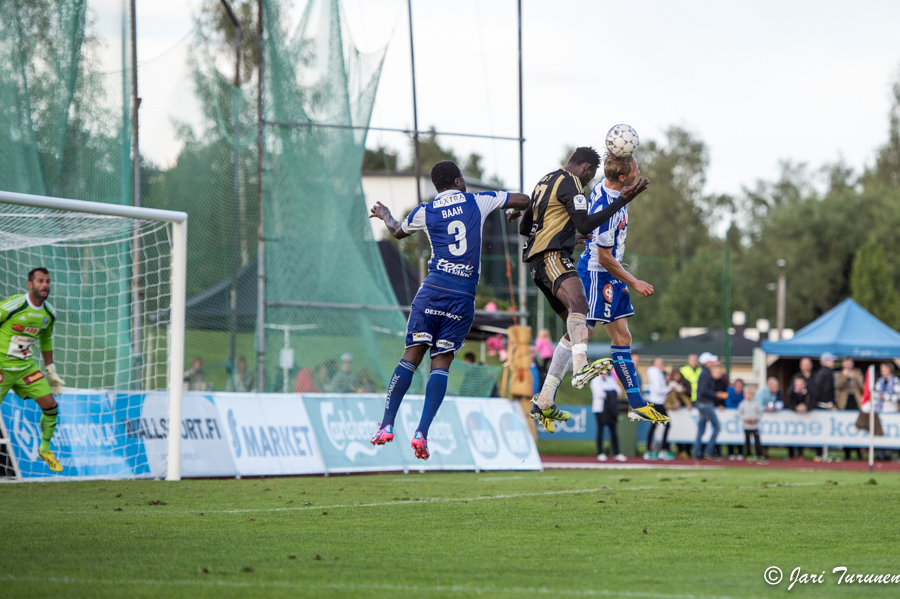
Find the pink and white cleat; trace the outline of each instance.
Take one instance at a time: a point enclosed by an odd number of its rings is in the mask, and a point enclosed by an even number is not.
[[[424,460],[427,460],[430,456],[427,446],[427,439],[421,434],[423,433],[417,431],[414,436],[411,442],[411,446],[414,450],[416,458]]]
[[[370,440],[370,443],[374,445],[383,445],[393,441],[394,435],[392,424],[387,426],[380,428],[373,436]]]

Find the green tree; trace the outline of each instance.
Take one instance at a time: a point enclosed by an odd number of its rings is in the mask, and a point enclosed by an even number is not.
[[[859,304],[888,325],[896,329],[900,328],[900,296],[897,292],[891,267],[886,258],[881,244],[873,235],[859,250],[853,263],[851,278],[851,284],[852,296]]]
[[[438,141],[436,130],[432,127],[429,132],[419,136],[419,153],[422,173],[427,174],[436,163],[446,160],[451,160],[459,165],[464,175],[482,181],[486,181],[498,187],[503,187],[503,182],[495,174],[487,178],[482,162],[483,158],[480,154],[474,153],[470,154],[462,163],[453,150],[442,146]],[[401,170],[405,172],[414,172],[415,142],[411,138],[410,145],[410,162]]]
[[[692,256],[708,244],[710,237],[708,226],[716,218],[716,199],[704,196],[705,173],[708,163],[708,153],[704,144],[682,128],[673,127],[667,131],[664,145],[652,140],[643,143],[635,155],[642,175],[650,179],[650,188],[629,206],[629,248],[642,255],[662,257],[677,257]]]
[[[895,189],[900,187],[900,79],[894,83],[892,90],[893,99],[889,120],[889,130],[888,141],[878,151],[875,165],[864,173],[861,179],[866,188],[870,188],[874,186],[882,186]]]
[[[397,169],[397,154],[393,153],[383,145],[379,145],[375,150],[366,149],[363,160],[362,167],[362,171],[380,171],[395,172]]]
[[[432,127],[428,133],[419,136],[419,151],[421,170],[422,173],[428,173],[435,164],[441,161],[447,160],[451,160],[459,164],[459,160],[452,150],[441,147],[437,140],[436,130]],[[413,171],[415,167],[414,163],[415,151],[415,142],[411,137],[410,144],[410,163],[402,170],[409,172]]]
[[[237,38],[237,32],[219,0],[204,0],[199,12],[199,21],[203,34],[207,39],[209,48],[223,63],[233,65]],[[241,28],[241,81],[250,82],[255,75],[259,63],[257,41],[257,2],[253,0],[229,0]],[[224,74],[233,76],[233,66]]]
[[[471,177],[475,179],[482,180],[484,175],[483,165],[481,164],[483,157],[476,153],[470,154],[462,168],[463,174],[468,177]]]

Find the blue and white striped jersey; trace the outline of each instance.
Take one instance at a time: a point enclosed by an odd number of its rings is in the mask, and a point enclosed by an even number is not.
[[[627,206],[619,210],[606,222],[592,232],[593,238],[588,244],[587,251],[583,252],[579,262],[586,262],[588,271],[607,272],[597,259],[597,248],[600,247],[612,250],[613,255],[619,263],[623,261],[628,220]],[[592,190],[589,202],[589,214],[594,214],[608,206],[619,198],[620,192],[609,189],[604,185],[605,179],[597,183]]]
[[[507,192],[464,193],[457,190],[448,190],[438,194],[433,202],[419,204],[401,224],[401,229],[406,233],[422,230],[426,232],[431,246],[432,256],[429,262],[429,279],[436,277],[450,284],[452,288],[474,294],[480,274],[480,263],[483,225],[487,217],[493,210],[506,207],[508,196]]]

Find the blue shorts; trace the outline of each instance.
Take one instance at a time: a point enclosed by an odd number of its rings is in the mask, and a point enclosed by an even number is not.
[[[584,286],[586,297],[588,301],[588,312],[586,316],[588,321],[598,321],[605,324],[634,315],[634,310],[630,300],[630,295],[626,284],[606,272],[590,271],[579,267],[578,272]]]
[[[408,322],[406,338],[406,347],[424,344],[431,347],[431,356],[449,352],[457,353],[462,347],[473,323],[475,311],[474,298],[470,295],[424,285],[418,291],[412,303]]]

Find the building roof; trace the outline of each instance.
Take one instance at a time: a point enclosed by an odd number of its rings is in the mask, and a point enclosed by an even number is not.
[[[724,338],[722,329],[712,329],[705,334],[643,345],[638,351],[645,359],[652,356],[675,357],[685,357],[691,354],[699,354],[705,352],[710,352],[722,358],[724,351]],[[752,361],[753,349],[759,347],[759,343],[737,334],[731,334],[731,355],[733,361],[746,362]]]

